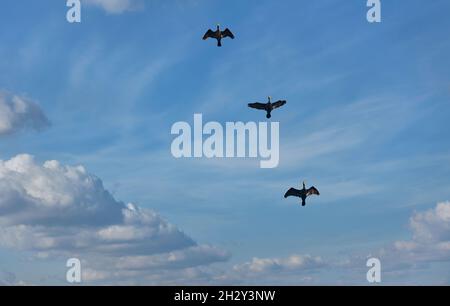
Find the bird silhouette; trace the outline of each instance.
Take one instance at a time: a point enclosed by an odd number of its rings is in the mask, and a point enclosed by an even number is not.
[[[218,47],[222,47],[222,43],[221,42],[223,38],[227,38],[228,37],[232,39],[236,38],[235,37],[233,33],[227,28],[223,31],[220,30],[220,26],[218,23],[216,31],[214,31],[210,29],[206,32],[203,38],[203,40],[207,40],[208,38],[212,38],[217,40],[218,42]]]
[[[289,189],[286,193],[284,197],[287,198],[291,196],[298,197],[302,199],[302,206],[305,206],[307,197],[311,196],[312,195],[320,195],[319,191],[314,187],[307,189],[306,188],[305,182],[303,182],[303,189],[299,190],[294,188]]]
[[[268,97],[268,102],[266,103],[258,103],[260,102],[252,103],[248,104],[249,107],[255,109],[261,110],[265,110],[267,113],[266,118],[270,119],[272,117],[271,112],[275,109],[279,108],[283,106],[287,103],[285,100],[281,100],[274,103],[271,102],[272,97]]]

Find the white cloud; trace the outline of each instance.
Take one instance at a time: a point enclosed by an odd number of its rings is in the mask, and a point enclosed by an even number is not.
[[[119,14],[135,9],[138,4],[138,1],[134,0],[83,0],[85,4],[96,6],[101,8],[105,10],[107,13],[112,14]]]
[[[332,270],[343,277],[349,277],[348,270],[359,274],[365,271],[365,257],[351,259],[345,266],[308,255],[293,255],[286,258],[254,258],[250,261],[235,265],[230,272],[217,271],[210,265],[228,260],[229,253],[213,246],[200,245],[176,227],[163,219],[155,212],[117,201],[103,186],[102,181],[80,166],[65,166],[56,161],[48,161],[40,165],[29,155],[19,155],[9,160],[0,162],[0,245],[8,248],[31,251],[39,258],[50,258],[54,256],[77,257],[83,261],[83,279],[87,281],[114,284],[236,284],[242,283],[251,284],[279,283],[288,284],[312,284],[322,282],[318,278]],[[376,254],[382,260],[387,280],[395,273],[412,271],[422,263],[450,260],[450,202],[442,202],[431,210],[414,213],[410,220],[412,239],[404,241],[397,241]],[[351,279],[349,283],[358,283],[358,279]]]
[[[199,245],[187,235],[152,211],[118,201],[104,188],[101,180],[89,173],[82,167],[63,166],[58,161],[49,161],[41,165],[36,163],[31,155],[19,155],[9,160],[0,162],[0,245],[9,248],[34,252],[37,257],[63,256],[78,257],[87,263],[88,270],[91,276],[112,275],[110,269],[124,277],[139,268],[141,271],[187,269],[227,260],[229,256],[227,252],[211,246]]]
[[[222,278],[231,283],[255,284],[259,285],[276,283],[289,285],[308,284],[335,284],[339,281],[343,284],[360,284],[365,282],[365,275],[367,271],[366,262],[368,258],[375,257],[380,258],[383,266],[383,284],[434,284],[439,277],[427,280],[413,277],[427,273],[430,263],[435,263],[439,265],[450,261],[450,202],[443,202],[437,204],[434,208],[427,211],[414,213],[410,219],[411,239],[403,241],[395,241],[384,248],[378,250],[371,254],[350,254],[341,258],[328,259],[324,261],[321,257],[313,257],[309,255],[294,255],[287,258],[254,258],[248,262],[234,266],[233,274],[225,273]],[[330,282],[325,280],[331,276],[333,277]]]
[[[221,261],[226,261],[229,257],[229,253],[213,246],[201,245],[194,246],[170,252],[152,255],[134,256],[124,256],[112,259],[110,258],[105,260],[94,268],[88,268],[83,271],[83,279],[87,281],[107,281],[118,284],[140,284],[157,285],[168,284],[172,285],[177,284],[181,285],[197,283],[203,285],[211,283],[216,275],[208,265]]]
[[[426,211],[413,213],[410,220],[411,239],[398,241],[394,241],[370,254],[354,254],[346,258],[343,262],[333,265],[337,268],[341,268],[345,272],[351,271],[362,274],[367,271],[365,265],[368,258],[376,257],[380,259],[382,264],[383,278],[383,284],[418,285],[428,284],[433,285],[449,282],[441,278],[446,274],[446,267],[450,261],[450,202],[442,202],[437,204],[434,208]],[[352,278],[349,283],[358,283],[358,280]]]
[[[37,103],[21,96],[13,95],[6,93],[0,93],[0,136],[17,132],[24,129],[28,129],[41,130],[49,125],[49,121]]]
[[[176,268],[185,268],[203,265],[206,263],[212,263],[216,261],[218,257],[227,258],[228,253],[215,247],[203,245],[201,246],[195,246],[178,251],[171,252],[166,256],[157,255],[149,256],[143,256],[123,257],[117,264],[117,269],[134,270],[147,270],[157,268],[167,268],[171,269]]]
[[[420,261],[450,260],[450,202],[441,202],[443,203],[438,203],[436,207],[428,211],[416,213],[410,218],[410,226],[413,236],[412,240],[406,241],[399,241],[395,242],[393,248],[396,253],[400,253],[402,254],[411,260]]]
[[[267,273],[303,271],[319,268],[325,265],[323,261],[320,257],[313,257],[309,255],[293,255],[289,257],[281,259],[277,258],[254,258],[249,262],[242,264],[234,266],[234,271],[241,274],[260,274]]]
[[[426,212],[421,213],[417,213],[411,218],[410,225],[413,231],[415,240],[425,243],[430,243],[442,241],[450,241],[450,202],[444,202],[438,204],[435,208]]]
[[[321,282],[316,278],[329,267],[329,263],[325,262],[321,257],[316,257],[309,255],[303,255],[295,254],[285,258],[263,258],[253,257],[250,261],[234,265],[233,268],[225,271],[205,271],[213,284],[230,285],[274,285],[272,284],[285,285],[316,284]]]

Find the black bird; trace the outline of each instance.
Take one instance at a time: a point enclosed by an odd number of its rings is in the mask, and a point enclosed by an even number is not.
[[[258,103],[260,102],[252,103],[248,104],[249,107],[252,108],[260,110],[265,110],[267,113],[266,117],[269,119],[272,117],[271,113],[273,110],[281,107],[287,103],[285,100],[281,100],[274,103],[271,102],[271,97],[268,97],[268,103],[264,104],[265,103]]]
[[[223,31],[220,30],[220,26],[218,23],[216,31],[213,31],[210,29],[206,32],[203,38],[203,40],[207,40],[209,38],[217,39],[218,43],[218,47],[220,47],[222,46],[221,42],[223,38],[225,38],[229,37],[232,39],[236,38],[235,37],[231,31],[227,28]]]
[[[303,189],[299,190],[292,188],[287,191],[284,197],[287,198],[291,196],[293,196],[298,197],[302,199],[302,206],[305,206],[306,204],[306,198],[312,195],[320,195],[319,191],[314,187],[312,187],[308,189],[306,189],[305,182],[303,182]]]

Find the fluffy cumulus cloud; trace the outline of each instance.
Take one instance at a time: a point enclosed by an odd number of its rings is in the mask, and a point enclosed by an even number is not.
[[[82,1],[88,5],[96,6],[101,8],[110,14],[120,14],[124,12],[132,10],[137,8],[142,2],[135,0],[86,0]]]
[[[405,254],[410,260],[421,261],[433,261],[450,260],[450,202],[441,202],[433,209],[423,212],[415,213],[410,220],[410,227],[412,231],[413,237],[411,240],[394,242],[394,252]]]
[[[85,274],[87,280],[108,280],[117,276],[122,280],[128,276],[138,278],[137,274],[158,271],[163,274],[168,271],[192,269],[228,259],[228,253],[215,247],[198,244],[175,226],[166,221],[153,211],[140,208],[132,204],[125,204],[117,200],[104,188],[101,180],[88,172],[82,167],[65,166],[56,161],[48,161],[41,165],[35,162],[31,155],[19,155],[9,160],[0,162],[0,239],[0,246],[32,252],[41,257],[59,256],[78,257],[88,265]]]
[[[323,260],[319,257],[313,257],[309,255],[293,255],[285,259],[271,258],[267,258],[263,259],[259,258],[254,258],[249,262],[240,265],[236,265],[234,268],[235,272],[242,273],[259,274],[263,273],[281,271],[295,271],[316,269],[324,266]]]
[[[24,129],[41,130],[49,125],[49,121],[37,103],[27,98],[7,93],[0,93],[0,136],[8,134],[12,134]]]
[[[232,283],[237,283],[257,285],[270,284],[276,283],[281,284],[308,284],[314,282],[314,275],[328,266],[326,262],[320,257],[316,257],[308,255],[300,255],[296,254],[285,258],[259,258],[255,257],[251,261],[240,264],[234,266],[232,273],[225,274],[223,278]]]

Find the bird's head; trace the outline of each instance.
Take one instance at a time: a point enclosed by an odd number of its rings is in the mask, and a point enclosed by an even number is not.
[[[303,181],[302,183],[304,188],[306,188],[306,181]]]
[[[220,28],[220,24],[217,24],[217,29],[219,29]]]
[[[271,103],[272,98],[270,95],[268,98],[269,103],[270,101]]]

